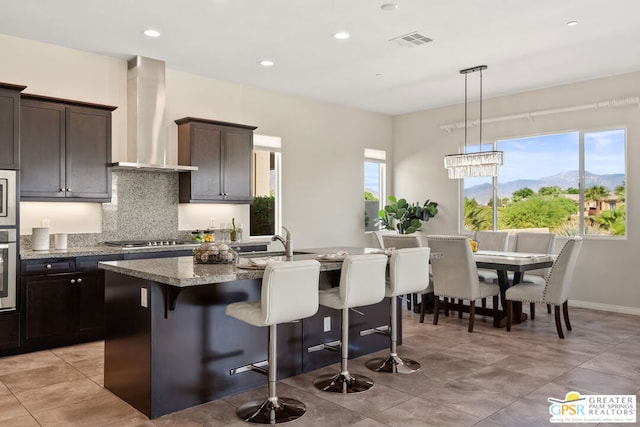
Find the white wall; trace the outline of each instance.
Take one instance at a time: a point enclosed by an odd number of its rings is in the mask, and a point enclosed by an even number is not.
[[[171,70],[171,64],[167,64],[167,121],[166,126],[169,164],[177,160],[177,127],[173,121],[184,116],[190,116],[255,125],[259,134],[282,137],[283,224],[291,230],[297,248],[333,245],[361,245],[370,242],[364,232],[363,161],[364,147],[392,151],[392,117],[346,108],[289,95],[201,77]],[[108,57],[0,35],[0,54],[3,59],[0,69],[0,81],[29,86],[25,92],[118,106],[113,115],[113,161],[126,160],[126,96],[127,66],[125,60]],[[230,221],[232,215],[248,223],[248,205],[236,206],[205,205],[201,206],[180,207],[179,227],[206,226],[211,215],[217,222]],[[42,217],[36,209],[29,209],[21,219],[25,226],[39,225]],[[92,222],[96,219],[82,216],[75,220]],[[55,210],[57,205],[46,207]],[[96,232],[96,222],[91,229]]]
[[[584,130],[618,126],[627,127],[627,238],[623,240],[586,239],[579,259],[571,296],[572,304],[640,314],[640,282],[632,267],[640,250],[640,238],[636,232],[640,227],[640,216],[634,214],[640,206],[640,178],[634,174],[640,158],[640,111],[637,106],[621,108],[607,108],[537,117],[532,121],[522,119],[483,125],[483,142],[490,142],[496,139],[580,129]],[[448,180],[443,164],[443,155],[457,152],[463,141],[463,130],[446,133],[439,126],[464,120],[463,104],[413,113],[394,118],[394,159],[395,183],[394,192],[408,198],[422,199],[428,197],[440,203],[440,221],[425,231],[437,233],[459,233],[461,195],[458,180]],[[498,116],[580,105],[612,99],[640,95],[640,72],[485,100],[483,115],[485,119]],[[490,81],[490,75],[485,75],[485,84]],[[469,111],[477,111],[477,107],[470,106]],[[468,135],[477,135],[477,128]]]

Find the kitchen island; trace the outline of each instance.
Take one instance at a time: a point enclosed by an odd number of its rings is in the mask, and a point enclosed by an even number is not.
[[[267,359],[267,328],[257,328],[225,315],[227,304],[240,301],[259,300],[263,270],[250,267],[248,259],[241,256],[238,264],[194,264],[192,257],[171,258],[104,262],[98,265],[105,270],[105,387],[151,418],[265,385],[267,380],[262,374],[252,371],[231,375],[230,370]],[[278,379],[293,376],[339,362],[339,354],[327,350],[311,351],[325,343],[340,341],[340,312],[321,306],[316,316],[296,322],[280,325],[278,331]],[[388,337],[371,333],[361,336],[361,332],[388,325],[389,299],[385,299],[379,304],[359,308],[353,312],[349,332],[349,357],[356,357],[386,348],[390,345]],[[341,262],[321,262],[320,288],[339,285]],[[343,250],[351,254],[366,253],[376,250],[363,248],[322,248],[298,251],[293,260],[314,259],[319,254]]]

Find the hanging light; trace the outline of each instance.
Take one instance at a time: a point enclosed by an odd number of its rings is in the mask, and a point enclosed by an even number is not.
[[[464,150],[462,154],[453,154],[445,156],[444,161],[444,165],[448,172],[449,179],[458,179],[468,177],[497,176],[498,172],[499,166],[503,164],[503,151],[482,151],[482,71],[488,68],[486,65],[481,65],[461,70],[460,73],[465,75],[465,112],[464,135]],[[480,140],[480,152],[474,153],[466,153],[467,141],[467,75],[480,70],[480,115],[479,126]]]

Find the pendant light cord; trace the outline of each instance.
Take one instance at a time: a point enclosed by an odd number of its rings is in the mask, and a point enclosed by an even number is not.
[[[480,119],[479,128],[479,138],[480,150],[478,151],[482,152],[482,121],[483,95],[482,91],[483,87],[483,82],[482,77],[483,75],[482,70],[483,72],[482,67],[480,70],[480,102],[479,115]]]
[[[468,76],[469,75],[465,74],[465,102],[464,115],[465,119],[464,136],[464,149],[463,153],[467,154],[466,153],[467,149],[467,134],[468,130],[467,121],[467,82]]]

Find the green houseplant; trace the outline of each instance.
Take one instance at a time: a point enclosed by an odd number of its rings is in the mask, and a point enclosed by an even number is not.
[[[409,204],[404,198],[397,199],[393,196],[389,196],[390,203],[384,206],[384,209],[380,210],[378,219],[385,229],[390,230],[397,230],[399,234],[411,234],[421,229],[423,221],[427,221],[437,215],[438,211],[436,202],[428,200],[422,205],[418,203]]]

